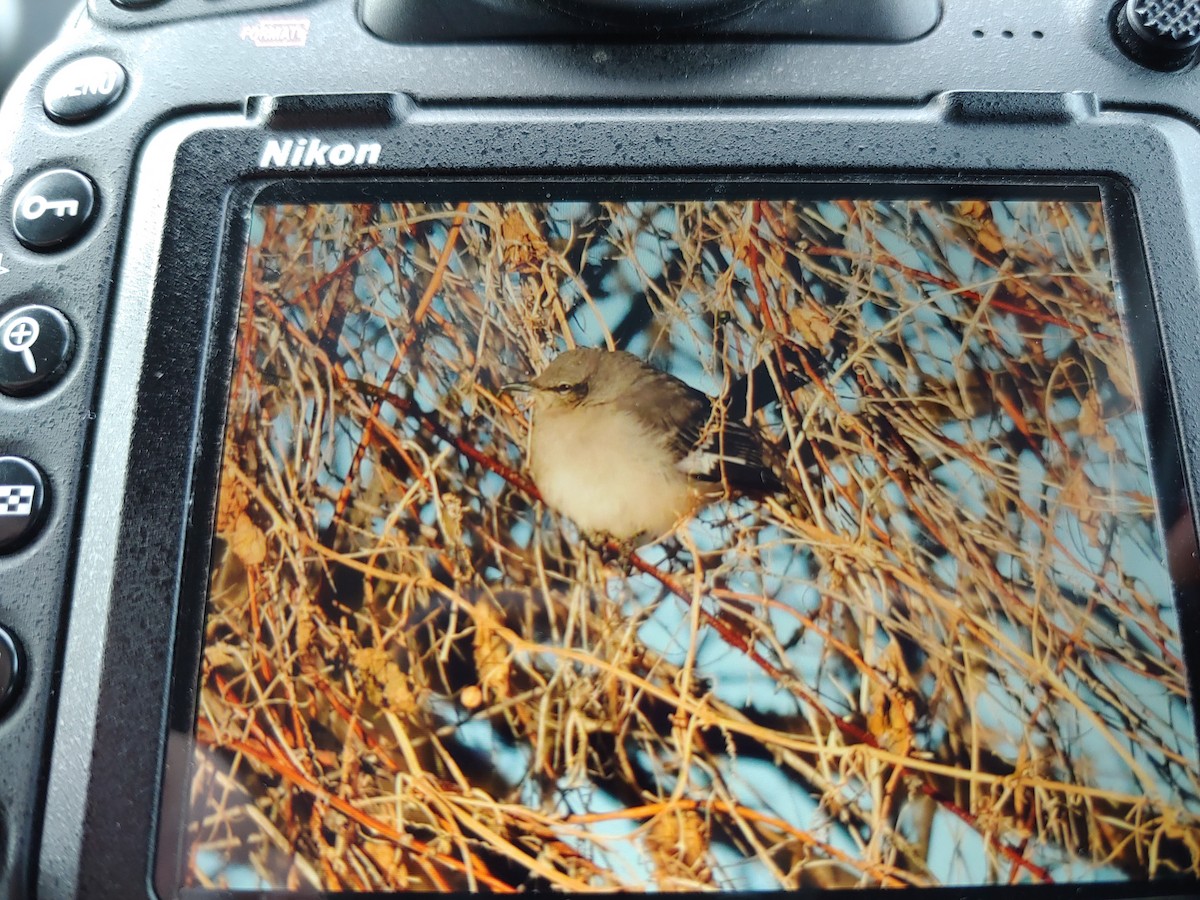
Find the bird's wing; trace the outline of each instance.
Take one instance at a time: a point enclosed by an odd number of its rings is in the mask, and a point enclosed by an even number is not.
[[[677,468],[694,478],[715,483],[726,482],[732,489],[756,492],[775,492],[783,486],[765,462],[762,440],[754,429],[741,423],[727,420],[722,425],[713,418],[713,401],[706,395],[675,377],[646,365],[642,376],[644,391],[633,386],[628,397],[652,397],[656,400],[652,406],[634,401],[632,411],[653,432],[665,432],[674,436],[671,446],[677,457]]]
[[[713,427],[710,433],[679,460],[678,467],[699,480],[717,483],[724,482],[736,490],[758,493],[771,493],[781,490],[783,485],[767,464],[761,439],[753,429],[739,422],[726,421],[722,428]]]

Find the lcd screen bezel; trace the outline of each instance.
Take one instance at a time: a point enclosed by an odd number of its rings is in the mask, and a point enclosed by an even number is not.
[[[147,136],[138,157],[106,326],[95,422],[89,443],[66,633],[38,852],[38,885],[44,894],[158,896],[154,859],[165,764],[183,749],[168,740],[167,703],[172,687],[174,636],[188,622],[177,604],[186,527],[200,511],[191,505],[193,468],[202,416],[212,416],[202,375],[226,334],[213,330],[223,315],[212,300],[238,288],[243,260],[227,248],[245,245],[232,210],[246,207],[263,185],[280,183],[298,200],[339,181],[462,179],[507,182],[517,178],[644,182],[666,177],[700,180],[729,172],[761,184],[798,177],[829,184],[1025,185],[1113,184],[1126,198],[1111,209],[1131,237],[1114,248],[1147,269],[1155,315],[1136,326],[1163,356],[1190,497],[1200,496],[1200,409],[1188,400],[1200,394],[1200,359],[1194,351],[1195,285],[1200,282],[1200,182],[1191,163],[1200,153],[1200,136],[1190,124],[1145,109],[1102,110],[1088,95],[948,93],[899,104],[855,106],[854,101],[756,105],[623,105],[523,106],[474,102],[424,106],[397,94],[328,98],[253,101],[246,109],[181,114]],[[319,135],[326,143],[376,141],[383,147],[378,166],[298,172],[262,162],[264,145],[271,139]],[[1196,623],[1185,616],[1185,642],[1195,645]],[[1110,896],[1133,896],[1118,884]]]
[[[1104,178],[1003,180],[854,179],[776,178],[730,175],[723,178],[664,176],[646,178],[534,179],[390,179],[371,182],[314,183],[290,178],[257,186],[245,185],[231,197],[223,258],[245,260],[250,212],[259,205],[441,201],[598,200],[776,199],[1099,200],[1106,223],[1113,275],[1125,308],[1121,310],[1144,410],[1151,473],[1159,505],[1160,525],[1177,519],[1186,483],[1147,268],[1142,256],[1132,193],[1118,181]],[[243,266],[228,266],[215,308],[214,340],[202,382],[206,395],[193,480],[192,513],[186,540],[169,716],[172,743],[182,735],[190,740],[193,727],[221,456],[224,445],[224,422],[241,301]],[[180,857],[182,819],[176,807],[180,790],[186,790],[189,752],[167,754],[155,867],[160,895],[193,898],[220,896],[220,892],[176,888]],[[1191,882],[1071,882],[1099,897],[1148,896],[1191,886]],[[1177,582],[1172,582],[1185,660],[1194,658],[1198,622]],[[1038,896],[1053,885],[1026,885],[1004,889],[980,884],[929,889],[934,893],[980,894],[1006,889],[1005,896]],[[1195,698],[1198,676],[1189,665],[1188,682]],[[848,896],[872,896],[875,889],[849,891]],[[291,896],[285,892],[255,892],[267,896]],[[1151,409],[1147,398],[1163,398]]]

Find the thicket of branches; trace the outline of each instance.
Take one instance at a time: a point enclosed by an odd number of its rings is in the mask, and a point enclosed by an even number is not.
[[[1156,514],[1139,400],[1119,315],[1098,202],[823,202],[391,204],[263,207],[255,214],[228,421],[191,787],[184,882],[341,890],[688,890],[1148,878],[1200,874],[1200,776],[1163,538]],[[582,543],[570,523],[547,511],[522,469],[529,420],[498,386],[536,371],[563,348],[577,344],[630,348],[720,399],[729,416],[756,421],[787,456],[799,496],[718,501],[663,543],[616,561]]]

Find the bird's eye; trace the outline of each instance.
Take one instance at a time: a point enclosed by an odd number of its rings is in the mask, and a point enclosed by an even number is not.
[[[585,381],[576,383],[564,382],[553,385],[548,389],[564,397],[565,402],[579,402],[588,395],[588,383]]]

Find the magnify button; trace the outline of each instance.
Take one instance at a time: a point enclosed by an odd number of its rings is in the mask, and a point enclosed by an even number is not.
[[[54,384],[65,371],[73,355],[74,343],[73,329],[64,315],[54,308],[40,305],[27,305],[16,308],[0,318],[0,391],[11,396],[28,396],[42,392]]]
[[[21,316],[12,320],[0,336],[0,342],[5,350],[20,354],[25,363],[26,367],[31,374],[37,374],[37,366],[36,361],[32,354],[31,349],[40,335],[40,326],[36,319],[29,316]]]

